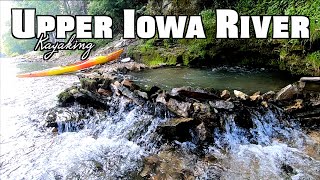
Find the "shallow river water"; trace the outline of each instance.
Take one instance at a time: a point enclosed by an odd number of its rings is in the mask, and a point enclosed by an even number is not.
[[[104,112],[95,112],[85,120],[84,129],[74,132],[52,133],[52,129],[43,127],[46,111],[57,104],[57,95],[66,88],[78,82],[78,78],[73,75],[68,75],[38,78],[31,78],[19,79],[15,77],[16,73],[47,68],[53,64],[33,63],[28,63],[10,59],[1,59],[1,105],[0,154],[0,179],[133,179],[132,173],[142,169],[142,158],[158,152],[156,142],[158,137],[153,136],[157,125],[168,120],[159,118],[155,119],[150,114],[144,113],[138,107],[128,110],[121,109],[117,113],[109,115]],[[257,144],[250,144],[242,133],[241,129],[234,124],[231,117],[226,117],[226,132],[222,133],[217,132],[213,135],[217,139],[216,144],[208,147],[205,151],[207,155],[216,156],[218,164],[209,165],[193,155],[194,145],[190,142],[176,142],[184,153],[183,162],[194,162],[189,165],[195,170],[198,179],[320,179],[319,145],[298,128],[282,128],[272,112],[262,115],[256,114],[256,128],[251,130],[257,135]],[[252,72],[252,76],[240,77],[236,80],[231,80],[233,76],[221,79],[219,89],[230,88],[236,88],[254,91],[271,87],[275,90],[286,84],[287,80],[272,78],[269,83],[267,78],[262,78],[258,75],[259,82],[263,81],[257,90],[251,81],[256,74]],[[167,73],[174,77],[186,77],[176,81],[172,79],[173,84],[169,85],[155,79],[148,77],[148,73],[143,75],[147,80],[168,87],[178,85],[193,85],[199,81],[201,87],[209,85],[213,88],[218,80],[214,80],[211,85],[206,79],[206,83],[202,86],[200,81],[212,76],[213,79],[220,79],[212,72],[202,72],[198,69],[190,76],[185,68],[184,76],[180,71],[165,70],[160,74]],[[284,173],[283,166],[293,168],[290,172]],[[74,106],[72,110],[76,111],[82,107]],[[195,81],[189,79],[200,74]],[[141,76],[135,76],[136,80],[142,80]],[[243,87],[242,84],[251,84],[250,87]],[[228,146],[227,150],[223,147]]]

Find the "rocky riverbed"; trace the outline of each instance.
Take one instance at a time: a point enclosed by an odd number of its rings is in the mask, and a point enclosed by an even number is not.
[[[203,89],[188,87],[178,87],[167,91],[155,86],[148,88],[140,87],[126,78],[125,74],[130,71],[140,71],[147,68],[145,65],[133,62],[126,63],[114,64],[88,72],[76,74],[81,82],[60,93],[59,97],[59,106],[52,108],[46,112],[46,127],[51,128],[53,132],[80,131],[85,125],[90,116],[97,116],[96,112],[103,112],[103,116],[112,116],[120,112],[124,114],[130,113],[134,109],[139,109],[140,114],[146,114],[153,119],[164,119],[162,123],[157,124],[148,140],[157,150],[145,158],[143,168],[133,174],[134,176],[159,178],[186,179],[192,179],[196,177],[200,177],[202,173],[196,170],[199,166],[203,166],[207,163],[215,165],[213,169],[215,177],[219,177],[224,170],[218,162],[216,157],[207,153],[209,147],[214,146],[227,150],[232,148],[229,135],[242,135],[236,140],[243,144],[255,144],[263,146],[271,145],[275,138],[278,142],[289,141],[294,141],[295,136],[290,135],[297,127],[301,127],[307,132],[319,131],[320,103],[320,97],[319,88],[310,89],[305,83],[298,82],[289,85],[277,92],[271,91],[264,93],[257,92],[250,95],[237,90],[231,91],[227,90],[219,91],[212,89]],[[140,122],[140,124],[132,124],[132,133],[125,134],[128,140],[139,140],[139,135],[147,133],[151,122],[146,123]],[[284,164],[281,168],[285,174],[297,174],[291,165]],[[187,146],[191,152],[182,151],[176,146]],[[175,168],[171,169],[171,164],[175,164]],[[125,121],[120,118],[115,121]],[[188,143],[192,144],[192,149]]]

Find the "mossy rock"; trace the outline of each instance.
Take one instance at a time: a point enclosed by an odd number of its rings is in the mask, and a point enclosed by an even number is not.
[[[98,87],[98,82],[94,79],[86,78],[82,78],[80,79],[81,87],[84,89],[92,92],[96,92],[96,91]]]

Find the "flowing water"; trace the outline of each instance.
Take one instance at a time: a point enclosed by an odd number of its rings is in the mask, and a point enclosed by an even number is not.
[[[158,109],[149,112],[140,107],[128,107],[126,99],[121,99],[113,105],[115,107],[113,113],[88,109],[75,105],[60,115],[59,119],[68,119],[73,113],[82,112],[87,113],[83,120],[83,129],[76,129],[68,125],[58,126],[58,133],[54,133],[49,129],[43,126],[48,109],[56,106],[57,102],[56,95],[65,89],[78,82],[77,77],[72,75],[21,79],[16,78],[15,74],[19,72],[47,68],[53,64],[33,63],[28,63],[10,59],[1,59],[1,137],[0,179],[131,179],[135,177],[136,172],[142,169],[143,163],[142,158],[158,152],[160,136],[155,133],[156,126],[167,120],[165,114],[163,118],[155,118]],[[195,142],[175,142],[182,154],[179,160],[185,162],[184,166],[193,170],[195,175],[200,179],[320,179],[320,163],[319,146],[296,126],[286,126],[278,120],[276,114],[281,112],[271,110],[264,114],[253,112],[252,116],[255,127],[248,132],[235,124],[232,116],[225,116],[225,132],[215,131],[216,144],[211,145],[204,149],[206,156],[213,156],[217,159],[213,165],[194,155],[197,150]],[[192,76],[195,80],[185,79],[180,81],[178,85],[190,85],[208,77],[212,72],[196,70]],[[233,80],[226,78],[220,84],[239,83],[234,87],[243,87],[241,83],[249,84],[255,73],[250,77]],[[268,79],[257,75],[257,79],[264,80],[263,86],[278,88],[277,84],[284,81],[273,77],[268,86]],[[181,71],[164,70],[175,77],[180,76]],[[163,80],[162,85],[169,87],[177,84],[167,85]],[[145,78],[150,80],[148,74],[144,74]],[[221,84],[218,88],[228,88]],[[154,79],[150,79],[156,83],[161,82]],[[206,84],[214,87],[216,83]],[[211,78],[215,78],[217,74],[213,74]],[[252,144],[252,137],[256,142]]]

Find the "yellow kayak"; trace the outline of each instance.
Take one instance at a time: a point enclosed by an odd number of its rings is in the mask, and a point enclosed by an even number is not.
[[[47,76],[58,75],[73,72],[87,68],[100,64],[106,63],[107,62],[112,61],[119,58],[123,51],[123,49],[120,49],[120,50],[113,52],[105,56],[100,56],[81,62],[65,66],[57,67],[44,70],[40,71],[36,71],[28,73],[23,74],[19,74],[16,76],[20,78],[29,77],[40,77]]]

